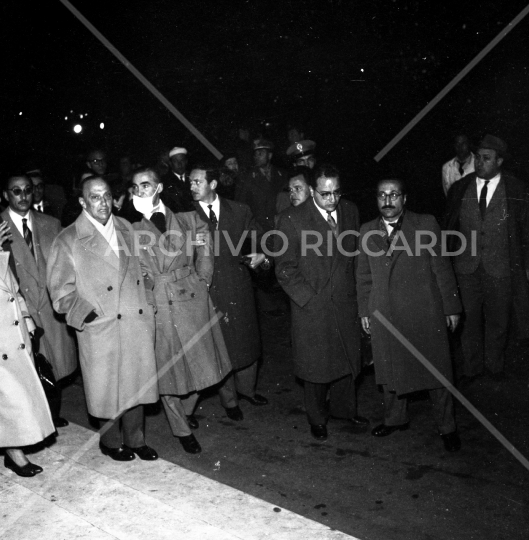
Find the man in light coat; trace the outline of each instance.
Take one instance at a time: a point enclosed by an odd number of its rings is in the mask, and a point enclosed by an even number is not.
[[[135,252],[134,233],[128,222],[111,214],[112,196],[108,183],[100,177],[89,177],[81,183],[82,195],[79,200],[83,211],[74,223],[62,231],[53,243],[48,262],[48,285],[55,310],[66,315],[67,323],[77,331],[88,412],[96,418],[108,420],[101,431],[100,448],[102,453],[117,461],[130,461],[137,455],[143,460],[153,460],[157,458],[156,452],[145,444],[143,424],[143,404],[156,402],[158,398],[156,366],[154,355],[154,315],[152,294],[148,303],[139,257]]]
[[[453,331],[458,324],[461,308],[454,274],[448,257],[442,255],[441,231],[433,216],[417,214],[405,210],[406,195],[404,183],[399,180],[384,180],[378,183],[377,196],[380,217],[361,226],[360,254],[358,258],[357,283],[359,313],[364,331],[371,333],[376,380],[383,387],[385,412],[384,423],[374,428],[372,434],[377,437],[387,436],[398,430],[403,431],[409,427],[406,394],[420,390],[429,390],[440,434],[448,451],[457,451],[461,444],[456,429],[452,396],[443,383],[432,374],[377,316],[380,312],[447,380],[452,381],[452,370],[447,331],[447,326]]]
[[[4,195],[10,206],[2,213],[2,217],[8,224],[11,234],[11,249],[21,292],[25,299],[31,316],[39,330],[39,350],[51,363],[56,380],[58,381],[72,374],[77,366],[77,357],[74,338],[64,319],[54,312],[46,285],[46,268],[52,243],[61,230],[60,222],[55,218],[32,209],[34,185],[27,175],[16,175],[9,178],[5,184]],[[51,406],[55,427],[65,427],[69,422],[60,416],[60,400]]]
[[[146,281],[152,288],[157,309],[156,320],[156,358],[158,369],[159,389],[172,432],[179,440],[184,450],[189,453],[199,453],[202,448],[190,430],[199,426],[193,413],[199,396],[197,392],[218,383],[231,372],[231,365],[222,334],[208,290],[213,274],[213,252],[208,227],[195,211],[174,213],[165,206],[160,197],[164,187],[154,170],[148,168],[135,172],[133,178],[133,202],[137,215],[129,214],[138,238],[140,257]],[[199,233],[203,241],[196,241]]]
[[[292,317],[292,340],[294,356],[295,375],[304,381],[305,406],[313,437],[320,441],[327,438],[327,423],[329,416],[346,419],[355,426],[366,427],[369,421],[357,415],[355,380],[360,371],[360,331],[356,299],[354,252],[357,248],[357,237],[349,231],[359,231],[359,214],[355,204],[341,199],[340,174],[333,166],[321,165],[311,180],[311,197],[298,206],[286,209],[277,218],[277,228],[286,238],[286,246],[280,240],[276,244],[276,273],[278,281],[290,298]],[[331,398],[327,405],[327,393]]]

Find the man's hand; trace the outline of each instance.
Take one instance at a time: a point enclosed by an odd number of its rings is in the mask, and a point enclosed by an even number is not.
[[[6,221],[2,221],[0,224],[0,251],[2,251],[2,245],[5,241],[12,240],[12,237],[8,223]]]
[[[196,244],[199,245],[205,245],[206,243],[207,233],[202,232],[198,232],[196,235]]]
[[[370,317],[361,317],[361,320],[362,328],[366,333],[370,335]]]
[[[453,333],[458,325],[460,319],[460,315],[458,314],[454,314],[456,315],[452,315],[446,316],[447,327],[451,330]]]
[[[254,269],[264,262],[266,258],[266,256],[262,253],[250,253],[252,254],[248,254],[249,259],[249,263],[248,264],[249,268]]]

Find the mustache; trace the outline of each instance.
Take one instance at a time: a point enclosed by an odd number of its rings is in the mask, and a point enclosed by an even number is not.
[[[385,205],[381,208],[384,209],[394,209],[395,207],[391,205]]]

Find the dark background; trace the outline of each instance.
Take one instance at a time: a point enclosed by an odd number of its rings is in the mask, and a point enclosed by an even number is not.
[[[287,148],[286,124],[302,123],[306,137],[316,140],[319,159],[335,162],[342,170],[348,190],[368,218],[375,208],[371,187],[378,178],[391,173],[404,177],[412,190],[407,204],[416,210],[440,213],[443,203],[440,169],[443,162],[453,157],[452,136],[463,131],[476,143],[486,132],[506,139],[513,154],[508,167],[524,179],[529,151],[527,46],[529,39],[529,17],[525,19],[406,136],[378,164],[373,157],[525,7],[525,1],[498,2],[476,1],[453,4],[413,1],[267,0],[218,2],[211,0],[101,1],[76,0],[73,5],[222,152],[232,148],[237,126],[248,125],[253,135],[260,131],[275,142],[279,152]],[[69,186],[82,165],[84,152],[92,145],[103,145],[114,162],[124,152],[132,152],[142,164],[150,163],[163,148],[186,145],[193,160],[209,153],[58,0],[36,3],[6,1],[1,5],[3,66],[0,174],[16,168],[41,167],[51,181]],[[85,127],[79,136],[71,130],[76,121]]]

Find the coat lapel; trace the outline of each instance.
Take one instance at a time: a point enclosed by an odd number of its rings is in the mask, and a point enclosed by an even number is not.
[[[119,246],[121,248],[119,251],[119,283],[120,287],[126,275],[131,255],[133,254],[134,247],[130,231],[119,219],[113,217]],[[123,241],[125,245],[121,245]]]
[[[106,263],[116,269],[119,267],[117,258],[109,244],[102,235],[82,212],[75,222],[78,239],[85,248]]]

